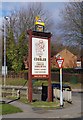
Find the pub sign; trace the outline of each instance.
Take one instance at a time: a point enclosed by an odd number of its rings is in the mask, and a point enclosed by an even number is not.
[[[49,44],[48,46],[49,42],[48,44],[48,39],[44,38],[40,38],[32,37],[32,77],[37,78],[48,78],[49,76],[49,62],[48,58],[49,54],[48,55],[48,50],[49,46],[48,48]]]

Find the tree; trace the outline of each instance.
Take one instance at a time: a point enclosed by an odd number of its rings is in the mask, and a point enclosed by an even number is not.
[[[17,42],[18,40],[18,38],[22,32],[26,32],[26,30],[30,29],[34,30],[35,26],[34,28],[35,24],[34,26],[35,21],[35,17],[38,16],[42,17],[41,18],[45,23],[45,31],[49,31],[50,28],[52,30],[54,27],[53,20],[51,19],[51,15],[48,14],[49,12],[45,10],[44,11],[43,4],[44,3],[29,3],[27,7],[24,7],[24,6],[13,12],[12,13],[10,17],[11,17],[11,21],[12,27],[14,31],[14,35]]]
[[[39,15],[42,18],[46,25],[46,29],[44,30],[49,30],[50,27],[50,30],[52,26],[51,24],[52,20],[49,20],[49,16],[48,15],[44,10],[42,6],[42,4],[38,3],[37,4],[39,5],[36,5],[36,3],[32,4],[28,4],[30,5],[27,7],[20,8],[20,9],[15,11],[11,13],[9,23],[8,21],[7,30],[7,62],[10,70],[13,70],[17,72],[21,70],[24,63],[23,62],[23,57],[26,55],[28,55],[28,42],[27,29],[30,29],[34,30],[35,17]]]
[[[80,2],[69,2],[71,3],[67,3],[64,10],[62,11],[60,15],[61,15],[62,20],[60,24],[59,25],[58,30],[59,28],[59,32],[61,36],[63,41],[66,41],[63,43],[67,43],[66,44],[68,43],[77,46],[75,45],[80,45],[81,43],[82,38],[83,40],[83,25],[82,27],[83,18],[82,13],[83,15],[83,1],[82,3]]]
[[[14,34],[12,30],[12,29],[11,25],[8,30],[7,39],[7,61],[8,69],[10,70],[14,70],[16,72],[20,71],[22,69],[23,63],[23,57],[25,54],[27,50],[27,45],[25,41],[25,33],[23,33],[19,36],[18,41],[18,43],[15,43]]]

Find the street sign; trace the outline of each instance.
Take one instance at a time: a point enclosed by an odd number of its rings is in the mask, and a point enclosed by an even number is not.
[[[57,59],[56,61],[58,65],[59,68],[63,68],[62,67],[64,60],[65,59],[60,58],[62,59]]]
[[[64,60],[65,59],[60,58],[59,57],[56,61],[58,65],[58,66],[60,69],[60,106],[63,107],[63,98],[62,85],[62,67]]]
[[[7,66],[2,66],[2,75],[7,75]]]

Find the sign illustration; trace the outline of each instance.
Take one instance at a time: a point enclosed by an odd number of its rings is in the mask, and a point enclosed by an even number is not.
[[[32,47],[33,45],[32,50],[32,76],[37,77],[47,77],[48,75],[48,40],[46,39],[38,38],[34,38],[33,36],[32,41]]]

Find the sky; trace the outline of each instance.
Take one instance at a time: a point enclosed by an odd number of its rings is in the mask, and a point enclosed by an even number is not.
[[[0,0],[1,1],[0,4],[0,27],[2,23],[3,18],[2,20],[2,18],[5,16],[10,16],[12,10],[13,12],[15,9],[19,9],[21,6],[25,6],[30,2],[43,2],[44,6],[45,9],[49,11],[50,11],[51,15],[52,18],[53,16],[53,18],[57,23],[60,19],[59,13],[63,8],[64,10],[65,4],[66,3],[70,1],[72,2],[73,1],[82,1],[80,0],[50,0],[52,1],[48,0],[12,0],[12,3],[11,0]]]
[[[71,2],[69,1],[74,2],[82,2],[82,0],[12,0],[12,2]],[[11,0],[2,0],[0,1],[7,2],[11,2]]]
[[[19,9],[21,6],[25,6],[29,4],[29,2],[2,2],[2,4],[0,4],[0,25],[1,23],[1,19],[5,16],[10,16],[12,10],[13,12],[15,9]],[[57,21],[58,21],[59,18],[60,20],[59,14],[60,10],[64,8],[64,6],[65,2],[43,2],[44,6],[45,9],[49,11],[50,11],[51,15],[51,18],[52,16],[54,20]]]
[[[23,2],[3,2],[2,5],[2,13],[0,11],[0,16],[2,14],[2,16],[9,16],[11,11],[17,9],[19,9],[19,7],[28,5],[30,3],[26,2],[27,3]],[[52,2],[50,3],[48,2],[44,2],[43,5],[44,3],[44,8],[48,10],[55,16],[55,14],[52,13],[56,13],[56,16],[57,18],[60,10],[60,9],[64,7],[64,3],[58,2],[60,3],[56,2]]]

